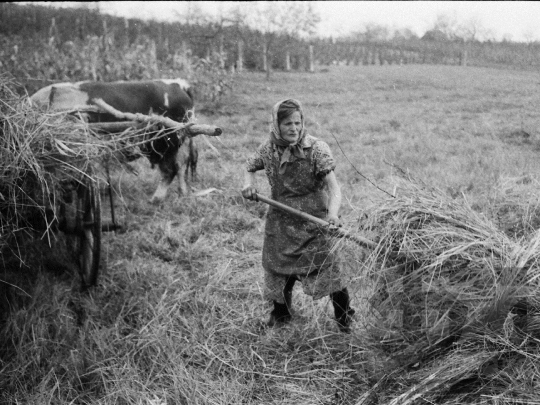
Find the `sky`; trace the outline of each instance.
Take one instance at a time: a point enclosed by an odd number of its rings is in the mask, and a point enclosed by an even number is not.
[[[317,33],[322,36],[336,36],[362,30],[366,23],[374,23],[396,29],[401,28],[408,28],[420,36],[433,26],[438,15],[445,14],[456,19],[460,24],[477,19],[483,28],[490,31],[491,38],[501,40],[504,36],[514,41],[540,41],[540,2],[532,1],[311,1],[321,18]],[[190,3],[195,3],[206,13],[217,16],[221,12],[225,12],[239,2],[223,1],[203,1],[197,2],[175,1],[103,1],[95,3],[102,12],[129,18],[149,18],[166,21],[178,21],[178,16],[186,13]],[[55,2],[55,5],[73,5],[75,2]]]

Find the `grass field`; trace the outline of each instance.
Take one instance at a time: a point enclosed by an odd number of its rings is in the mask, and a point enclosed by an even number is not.
[[[306,110],[308,132],[328,142],[338,163],[336,173],[344,194],[342,213],[346,229],[361,220],[363,211],[395,194],[394,165],[486,216],[516,241],[529,237],[539,224],[537,214],[540,163],[539,158],[540,83],[537,73],[449,66],[393,66],[334,67],[314,73],[274,73],[268,82],[263,73],[244,73],[236,77],[234,91],[217,105],[199,105],[198,122],[218,125],[225,131],[221,139],[210,139],[220,152],[218,156],[200,140],[199,179],[192,185],[196,190],[217,189],[202,197],[183,197],[174,192],[158,207],[148,203],[159,175],[143,159],[134,163],[138,176],[122,171],[115,172],[117,214],[128,226],[126,233],[104,235],[102,273],[97,287],[81,294],[75,268],[62,254],[62,239],[55,242],[54,252],[45,252],[14,280],[24,289],[9,289],[10,304],[0,336],[0,403],[21,404],[352,404],[394,366],[391,360],[372,354],[366,342],[362,319],[371,290],[359,263],[346,269],[358,318],[350,336],[338,333],[328,300],[312,301],[295,288],[295,313],[292,324],[274,331],[263,328],[271,307],[262,298],[261,252],[266,208],[262,203],[246,202],[240,197],[245,158],[267,137],[270,107],[283,98],[294,97],[302,101]],[[258,175],[261,192],[268,194],[268,186],[262,172]]]

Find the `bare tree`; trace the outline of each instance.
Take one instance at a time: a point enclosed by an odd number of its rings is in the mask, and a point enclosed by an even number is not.
[[[187,8],[186,12],[183,16],[184,23],[188,25],[203,25],[207,24],[210,20],[209,15],[203,11],[202,7],[196,2],[187,2]],[[177,16],[181,17],[178,12],[175,12]]]
[[[464,23],[459,27],[459,36],[466,41],[472,41],[470,42],[478,41],[483,39],[487,32],[478,16],[476,16],[471,18]]]
[[[524,31],[523,32],[523,36],[524,38],[526,43],[530,45],[535,42],[535,35],[532,29],[531,30],[530,28]]]
[[[95,11],[107,10],[108,4],[107,6],[108,1],[101,2],[95,1],[90,1],[86,2],[82,1],[77,3],[76,3],[71,7],[76,8],[90,10],[97,10]]]
[[[448,39],[452,40],[460,38],[459,32],[461,28],[458,22],[457,17],[455,13],[451,14],[441,14],[443,13],[437,15],[436,20],[431,30],[437,30],[445,34]]]
[[[310,35],[314,33],[317,25],[320,21],[320,18],[313,8],[311,2],[279,2],[271,1],[249,3],[243,7],[242,13],[246,24],[258,30],[262,33],[262,45],[263,66],[269,79],[271,71],[273,46],[278,35],[282,34],[292,36]]]
[[[380,24],[374,23],[367,23],[365,26],[365,31],[364,35],[367,42],[380,42],[389,40],[391,36],[390,29],[386,26]]]
[[[513,39],[513,35],[508,33],[504,33],[506,34],[503,34],[502,41],[504,43],[511,43]]]
[[[391,30],[386,26],[372,22],[370,22],[365,24],[364,28],[362,30],[352,33],[350,37],[351,39],[363,42],[383,42],[389,40],[391,37]]]
[[[418,35],[409,28],[399,28],[394,31],[392,39],[395,40],[405,40],[418,39]]]

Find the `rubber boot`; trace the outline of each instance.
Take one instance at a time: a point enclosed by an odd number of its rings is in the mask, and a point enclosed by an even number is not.
[[[283,291],[283,295],[285,303],[283,304],[274,301],[274,308],[270,315],[270,318],[267,324],[268,326],[272,327],[278,324],[282,324],[286,323],[290,321],[292,317],[291,313],[292,311],[292,293],[296,278],[290,276],[287,281]]]
[[[292,314],[292,294],[295,282],[296,282],[296,278],[294,277],[290,277],[287,281],[284,289],[283,292],[284,299],[288,309],[289,313]]]
[[[330,294],[330,298],[331,298],[334,309],[335,318],[339,328],[341,332],[350,333],[350,326],[352,322],[352,316],[356,312],[350,306],[350,300],[347,288]]]
[[[274,309],[271,311],[269,320],[267,324],[269,327],[273,327],[277,325],[284,324],[291,320],[291,315],[288,309],[287,304],[283,304],[273,301]]]

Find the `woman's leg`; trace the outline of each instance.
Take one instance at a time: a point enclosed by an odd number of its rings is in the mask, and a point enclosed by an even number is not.
[[[281,303],[275,300],[273,301],[274,307],[270,315],[270,318],[268,322],[268,326],[274,326],[278,323],[285,323],[291,321],[292,299],[292,294],[293,288],[297,277],[292,276],[287,278],[285,285],[283,289],[283,297],[284,303]]]
[[[350,306],[350,299],[349,294],[347,288],[342,288],[344,289],[331,293],[330,296],[334,309],[335,318],[341,331],[344,332],[350,332],[350,325],[352,321],[352,315],[356,312]]]

